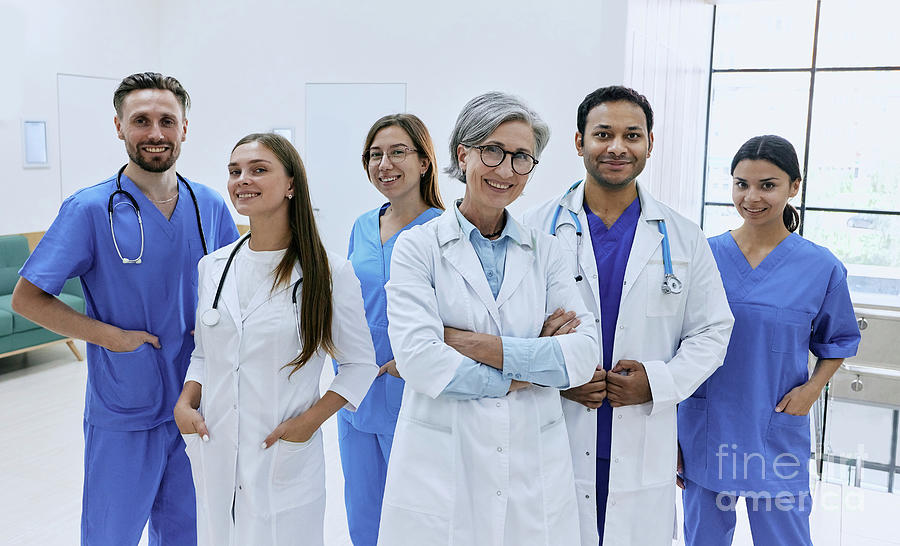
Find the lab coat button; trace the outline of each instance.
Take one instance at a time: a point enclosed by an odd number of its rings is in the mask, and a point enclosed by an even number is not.
[[[501,494],[502,494],[500,490],[499,489],[496,493],[497,496],[501,496]]]
[[[586,451],[585,454],[586,456],[590,456],[590,452],[588,451]]]
[[[590,499],[590,495],[588,494],[586,494],[585,497],[586,499]]]
[[[619,325],[619,330],[624,330],[625,328],[625,326],[623,325]]]
[[[587,408],[586,410],[587,412],[591,412],[591,408]]]
[[[497,451],[498,453],[502,453],[503,450],[502,447],[497,447]]]
[[[592,278],[597,279],[598,277],[598,275],[597,274],[593,274],[592,277]]]
[[[498,408],[502,406],[502,403],[501,402],[497,402],[496,405]]]
[[[233,404],[233,409],[235,409],[235,411],[238,407],[238,405],[237,404]]]
[[[622,419],[622,415],[620,413],[617,417],[618,419]]]
[[[595,323],[599,323],[600,321],[600,319],[599,318],[595,318]]]
[[[616,501],[614,500],[610,500],[610,504],[614,506],[616,505]]]
[[[617,456],[615,459],[614,457],[614,462],[617,463],[619,462],[619,458]]]

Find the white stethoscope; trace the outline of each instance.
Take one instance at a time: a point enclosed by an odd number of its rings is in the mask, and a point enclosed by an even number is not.
[[[683,284],[674,274],[667,231],[664,220],[660,219],[657,222],[659,232],[663,235],[662,246],[663,261],[665,274],[661,289],[664,294],[680,294],[683,289]],[[552,219],[550,234],[556,237],[558,216],[563,209],[567,210],[573,220],[577,236],[576,257],[576,269],[579,273],[575,278],[577,283],[583,279],[580,273],[580,251],[582,242],[582,225],[577,215],[562,204],[562,200],[571,192],[577,188],[583,181],[578,181],[570,187],[560,201]]]
[[[238,241],[228,258],[221,276],[213,302],[212,307],[204,311],[201,316],[201,321],[205,326],[212,327],[219,323],[221,315],[217,307],[228,271],[234,258],[241,247],[250,237],[249,232],[246,237]],[[302,340],[300,326],[300,319],[299,308],[297,300],[297,290],[301,285],[304,278],[300,277],[293,286],[292,291],[292,302],[297,329],[298,341],[302,347]]]
[[[111,234],[115,249],[123,264],[141,264],[144,247],[144,232],[141,214],[139,206],[134,197],[127,191],[122,188],[120,178],[127,165],[120,167],[116,177],[116,183],[117,189],[110,195],[108,203],[108,212]],[[115,207],[120,205],[127,205],[132,207],[136,214],[141,236],[141,244],[139,253],[136,258],[125,258],[122,254],[118,246],[114,228],[113,218]],[[208,253],[202,226],[198,203],[195,195],[191,187],[188,183],[180,174],[176,173],[177,179],[185,185],[192,199],[196,214],[198,229],[203,249],[204,255]],[[128,201],[121,202],[114,204],[115,195],[122,195],[126,197]]]

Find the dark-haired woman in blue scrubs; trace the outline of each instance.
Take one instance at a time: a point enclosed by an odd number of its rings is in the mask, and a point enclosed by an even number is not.
[[[809,517],[812,501],[809,490],[810,429],[808,411],[844,359],[855,355],[860,337],[848,289],[846,269],[830,251],[795,234],[800,215],[787,201],[798,193],[802,177],[794,147],[782,137],[766,135],[752,138],[741,147],[732,161],[733,201],[744,225],[709,240],[724,284],[735,323],[724,364],[693,395],[678,406],[679,443],[683,455],[685,540],[687,546],[730,545],[736,523],[735,505],[739,496],[745,498],[754,544],[810,546]],[[808,352],[818,357],[813,374],[808,371]]]

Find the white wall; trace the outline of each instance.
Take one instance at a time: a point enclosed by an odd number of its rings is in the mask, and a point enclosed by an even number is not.
[[[544,0],[470,1],[425,3],[402,0],[388,4],[349,0],[338,3],[261,0],[250,7],[238,2],[161,0],[163,12],[178,10],[181,15],[161,27],[161,65],[183,80],[195,100],[190,119],[189,141],[204,143],[183,154],[180,171],[223,189],[227,154],[236,140],[248,132],[280,126],[304,127],[304,85],[308,82],[406,82],[408,111],[419,115],[428,125],[437,148],[439,165],[446,166],[449,156],[447,141],[454,121],[465,101],[486,90],[500,90],[518,93],[550,123],[554,133],[518,209],[560,192],[583,174],[583,166],[574,151],[575,110],[586,93],[598,86],[621,82],[624,66],[624,10],[618,1],[579,0],[552,7]],[[311,185],[330,184],[339,192],[368,184],[361,166],[353,180],[310,180]],[[442,175],[439,182],[446,202],[463,194],[463,185]],[[332,144],[361,151],[364,133]],[[362,210],[347,210],[348,226]],[[295,141],[303,155],[305,146],[301,135]]]
[[[0,233],[47,229],[59,205],[60,182],[56,74],[65,73],[119,78],[135,71],[156,70],[179,77],[194,101],[178,171],[224,192],[226,159],[233,144],[246,133],[280,127],[294,127],[297,147],[305,154],[305,84],[312,82],[406,82],[407,110],[424,118],[437,146],[439,166],[446,166],[448,134],[462,105],[474,95],[491,89],[518,93],[551,124],[553,135],[525,194],[512,208],[516,212],[559,193],[583,174],[583,165],[574,152],[575,111],[583,96],[599,86],[625,82],[646,93],[657,111],[657,147],[647,171],[655,194],[691,216],[699,201],[705,97],[710,7],[697,0],[574,0],[551,7],[545,0],[462,1],[425,4],[406,0],[386,5],[357,0],[339,2],[264,0],[251,3],[235,0],[161,0],[148,4],[103,0],[18,2],[4,12],[8,34],[2,39],[5,50],[23,53],[7,56],[14,84],[3,90],[0,135],[15,146],[0,148],[0,157],[9,167],[0,204]],[[21,169],[21,119],[25,117],[47,119],[51,168],[36,170]],[[336,191],[350,191],[368,183],[361,168],[353,180],[311,180],[312,186],[327,184]],[[445,202],[462,195],[463,185],[442,175],[440,181]],[[364,135],[349,135],[335,145],[359,150]],[[346,210],[348,225],[362,210]],[[112,127],[112,107],[108,118],[97,122]],[[679,173],[677,188],[671,184],[672,172]],[[85,147],[90,154],[89,143],[62,143]]]
[[[628,0],[627,49],[624,82],[646,95],[654,110],[654,147],[641,180],[648,184],[653,195],[697,223],[700,219],[706,127],[706,113],[712,31],[713,6],[702,0]]]
[[[148,9],[146,3],[99,0],[73,2],[64,0],[18,0],[0,6],[4,28],[0,36],[3,82],[0,91],[0,162],[5,167],[0,181],[0,234],[46,230],[60,206],[60,178],[57,95],[57,73],[63,73],[120,78],[132,72],[159,69],[159,12],[153,5]],[[47,121],[49,168],[23,169],[22,121],[27,118]],[[104,124],[114,133],[113,110],[110,96],[108,118],[96,122]],[[74,142],[68,144],[81,147],[90,154],[91,142]],[[85,187],[100,180],[84,180]],[[127,159],[122,147],[123,163]]]

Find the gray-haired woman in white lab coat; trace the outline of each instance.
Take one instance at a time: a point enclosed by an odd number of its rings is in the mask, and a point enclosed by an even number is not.
[[[558,389],[587,383],[600,359],[595,327],[574,330],[580,321],[593,325],[555,239],[516,221],[506,209],[522,192],[549,136],[547,125],[515,96],[491,92],[470,101],[461,112],[451,138],[451,173],[466,184],[465,197],[434,220],[403,232],[395,246],[387,289],[390,339],[398,371],[407,381],[389,463],[379,536],[379,545],[554,545],[579,543],[578,518],[572,463]]]

